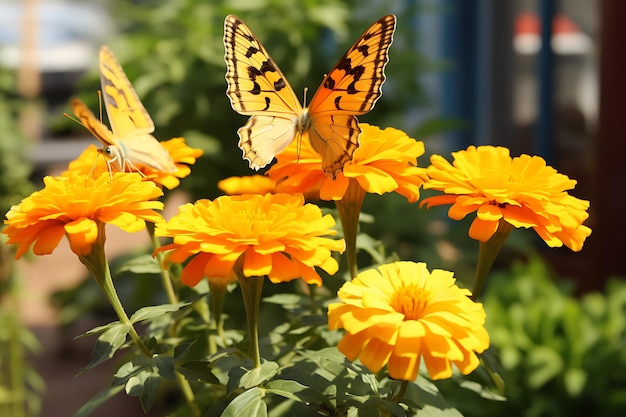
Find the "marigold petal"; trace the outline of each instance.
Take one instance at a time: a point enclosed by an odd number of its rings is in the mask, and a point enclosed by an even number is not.
[[[52,253],[59,243],[65,234],[65,228],[60,225],[57,227],[52,227],[45,229],[40,233],[39,233],[33,246],[33,253],[37,255],[44,255]],[[25,247],[27,250],[28,246]]]
[[[428,371],[429,375],[432,380],[438,380],[452,377],[452,371],[451,362],[446,359],[432,356],[428,354],[424,354],[423,357],[425,365]]]
[[[477,216],[484,221],[496,221],[497,213],[495,207],[500,210],[506,222],[515,227],[533,228],[549,246],[561,246],[564,242],[559,235],[565,230],[577,230],[588,217],[589,202],[569,195],[566,191],[574,188],[576,182],[547,165],[543,159],[537,156],[523,155],[511,159],[509,150],[503,147],[483,146],[478,147],[470,146],[466,150],[452,153],[454,160],[452,164],[439,155],[432,155],[431,166],[427,168],[429,180],[423,187],[441,191],[446,194],[427,199],[421,203],[426,205],[452,204],[448,214],[452,219],[459,220],[471,212],[477,210]],[[567,231],[563,236],[566,246],[578,251],[592,230],[585,228],[572,239]],[[485,242],[495,226],[485,227],[485,222],[474,222],[470,237]]]
[[[481,242],[487,242],[493,235],[497,231],[499,223],[498,221],[489,221],[483,220],[479,218],[475,218],[470,227],[469,232],[469,236],[473,239],[477,240]]]
[[[399,380],[414,381],[417,377],[420,364],[420,355],[418,354],[399,356],[395,354],[392,354],[389,359],[388,366],[389,377]]]
[[[180,279],[183,284],[190,286],[194,286],[198,284],[205,276],[205,270],[208,263],[208,258],[210,258],[210,255],[200,254],[192,258],[190,262],[186,264],[182,271]]]
[[[88,256],[91,252],[91,247],[98,237],[98,227],[95,221],[87,218],[82,218],[66,224],[64,228],[67,234],[71,249],[75,253],[80,256]]]
[[[348,359],[352,361],[356,360],[360,354],[364,345],[371,339],[371,335],[367,332],[362,332],[354,335],[347,332],[337,345],[338,350],[342,352],[346,357]]]
[[[499,207],[492,205],[483,205],[478,208],[477,213],[477,217],[482,220],[486,221],[495,222],[499,221],[502,217],[502,211]]]
[[[246,276],[263,276],[268,275],[272,271],[273,257],[272,255],[261,254],[255,250],[250,249],[245,252],[244,257],[243,271]]]
[[[329,201],[332,200],[338,200],[342,199],[346,192],[350,181],[344,174],[339,174],[335,180],[331,180],[325,178],[319,192],[320,199]]]
[[[471,372],[470,365],[479,365],[471,359],[470,352],[481,352],[489,346],[489,339],[484,327],[485,313],[481,304],[471,301],[469,290],[457,288],[452,272],[435,269],[431,274],[424,263],[396,262],[365,271],[358,275],[350,282],[345,283],[338,292],[341,303],[331,303],[328,308],[329,329],[344,328],[347,332],[337,348],[351,360],[360,358],[361,362],[375,373],[387,362],[390,375],[395,378],[416,378],[421,356],[424,356],[424,365],[435,367],[428,372],[438,377],[448,374],[452,362],[456,361],[462,364],[464,374]]]
[[[273,282],[284,282],[300,278],[310,283],[321,284],[321,278],[314,268],[319,267],[332,274],[338,270],[337,262],[332,256],[333,251],[343,250],[346,243],[325,237],[336,233],[334,219],[329,215],[323,216],[319,208],[310,204],[305,204],[302,195],[272,194],[258,195],[247,194],[238,196],[225,196],[212,200],[200,200],[195,203],[181,206],[178,213],[165,224],[157,226],[155,235],[173,237],[174,243],[167,248],[172,252],[170,262],[182,262],[189,257],[201,253],[214,255],[207,259],[206,271],[211,270],[212,276],[227,277],[236,261],[243,255],[243,276],[267,276]]]
[[[424,145],[399,130],[391,128],[382,129],[361,122],[360,146],[355,152],[352,159],[345,164],[342,172],[333,179],[325,176],[321,166],[321,157],[315,152],[307,141],[295,142],[278,155],[276,164],[270,168],[267,174],[278,183],[277,188],[283,191],[308,193],[319,188],[319,197],[324,200],[340,200],[344,198],[351,179],[355,179],[366,192],[381,194],[394,191],[399,193],[411,201],[416,201],[419,197],[419,189],[427,178],[425,169],[417,167],[417,158],[424,154]]]
[[[374,373],[379,372],[388,361],[393,351],[393,346],[383,342],[376,338],[372,338],[364,345],[359,358],[361,363]]]

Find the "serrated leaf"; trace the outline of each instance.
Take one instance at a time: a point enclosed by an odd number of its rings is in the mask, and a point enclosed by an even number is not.
[[[209,362],[199,361],[191,361],[182,364],[176,368],[178,372],[182,374],[187,379],[191,381],[199,381],[208,383],[215,384],[219,383],[219,379],[211,372],[211,366]]]
[[[88,370],[113,357],[116,351],[123,345],[126,340],[126,336],[130,328],[130,324],[117,323],[105,331],[97,340],[92,353],[90,362],[86,367],[81,370],[81,372]]]
[[[161,274],[161,269],[159,263],[149,254],[144,254],[136,257],[126,262],[115,271],[115,275],[118,275],[123,272],[127,271],[131,272],[135,274]]]
[[[268,380],[275,376],[279,367],[276,362],[268,361],[264,361],[259,367],[251,369],[242,376],[239,382],[239,386],[245,389],[255,387]]]
[[[122,386],[111,386],[99,392],[85,403],[74,415],[73,417],[86,417],[110,399],[119,393],[123,388]]]
[[[262,417],[267,417],[267,407],[263,399],[265,391],[257,387],[254,387],[237,396],[224,410],[221,417],[247,417],[251,416]]]
[[[165,314],[173,312],[178,310],[189,303],[179,303],[177,304],[167,304],[152,306],[144,307],[138,310],[132,315],[130,319],[131,323],[134,323],[146,320],[155,318]]]

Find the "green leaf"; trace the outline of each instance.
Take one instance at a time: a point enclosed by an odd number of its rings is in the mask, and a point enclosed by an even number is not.
[[[141,321],[155,318],[178,310],[189,303],[179,303],[177,304],[167,304],[152,306],[144,307],[138,310],[132,315],[130,319],[131,323],[135,323]]]
[[[130,324],[116,323],[109,327],[97,340],[91,356],[91,362],[80,371],[83,372],[92,368],[113,357],[115,353],[124,343],[130,328]]]
[[[178,372],[185,376],[185,378],[191,381],[199,381],[211,384],[215,384],[219,383],[219,380],[211,371],[212,368],[210,362],[200,361],[190,361],[180,365],[176,368]]]
[[[239,386],[245,389],[255,387],[268,380],[275,376],[279,367],[276,362],[268,361],[264,361],[260,367],[251,369],[242,376],[239,382]]]
[[[76,337],[76,338],[80,338],[85,336],[94,335],[92,334],[102,333],[112,327],[113,326],[118,325],[121,323],[119,321],[115,321],[108,324],[96,327]]]
[[[261,388],[254,387],[237,396],[224,410],[221,417],[247,417],[251,416],[262,417],[267,417],[267,406],[263,400],[265,393]]]
[[[159,263],[149,254],[145,254],[136,257],[126,262],[115,271],[115,275],[119,275],[123,272],[129,271],[135,274],[161,274],[161,269]]]
[[[157,355],[150,359],[156,369],[159,376],[171,380],[176,380],[175,370],[175,366],[174,361],[172,356],[164,355]]]
[[[269,297],[263,298],[263,302],[282,305],[285,306],[296,306],[300,305],[302,298],[303,297],[295,294],[276,294]]]
[[[320,392],[293,380],[272,380],[266,384],[266,392],[281,396],[301,403],[306,405],[313,404],[322,405],[323,408],[328,409],[334,408],[326,396],[321,393]]]
[[[139,397],[144,411],[145,412],[149,411],[153,405],[156,397],[156,393],[161,381],[161,379],[154,369],[147,369],[130,378],[126,384],[125,388],[127,395]]]
[[[190,351],[191,347],[192,346],[196,343],[195,339],[194,341],[187,343],[181,343],[177,345],[174,349],[174,353],[173,356],[175,361],[179,361],[183,359]]]
[[[121,391],[123,387],[121,386],[111,386],[99,392],[85,403],[74,415],[73,417],[85,417],[89,415],[98,408]]]

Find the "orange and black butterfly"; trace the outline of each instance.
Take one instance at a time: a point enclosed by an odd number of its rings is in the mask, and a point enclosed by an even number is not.
[[[313,149],[321,155],[324,173],[334,178],[351,159],[359,144],[360,129],[356,117],[370,111],[382,93],[381,86],[385,79],[384,70],[388,60],[388,54],[396,24],[396,16],[386,15],[373,23],[344,55],[326,76],[307,107],[301,106],[296,95],[284,76],[250,28],[238,17],[230,15],[225,20],[224,42],[226,51],[225,58],[228,68],[226,76],[228,84],[227,94],[235,111],[243,115],[251,116],[247,123],[238,130],[240,147],[251,168],[258,169],[263,167],[294,140],[307,136]]]

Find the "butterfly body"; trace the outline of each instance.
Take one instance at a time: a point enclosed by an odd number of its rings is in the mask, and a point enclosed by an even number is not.
[[[387,15],[375,22],[353,45],[326,76],[307,107],[302,106],[283,74],[253,33],[241,19],[231,15],[225,19],[224,43],[226,50],[225,57],[228,69],[226,76],[228,83],[227,94],[234,110],[243,115],[251,116],[247,123],[238,130],[239,144],[245,158],[253,169],[259,169],[267,165],[279,153],[293,141],[307,139],[315,150],[322,158],[322,168],[328,176],[335,177],[352,157],[357,148],[360,131],[356,117],[370,111],[381,94],[380,88],[384,80],[384,68],[388,60],[388,49],[391,44],[396,21],[395,16]]]
[[[100,51],[100,66],[102,94],[111,127],[111,131],[97,118],[81,100],[77,99],[72,100],[71,106],[74,113],[85,127],[105,146],[99,151],[107,157],[107,164],[119,171],[139,170],[142,166],[165,172],[173,172],[177,170],[175,163],[167,151],[152,134],[154,130],[154,123],[133,88],[120,65],[108,47],[103,46]]]

